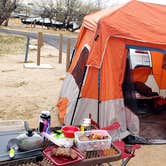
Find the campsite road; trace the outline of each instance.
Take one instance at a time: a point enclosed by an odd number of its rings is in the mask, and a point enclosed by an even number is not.
[[[37,33],[35,32],[28,32],[16,30],[2,29],[0,27],[0,32],[3,33],[13,34],[18,35],[26,36],[32,38],[37,39]],[[43,37],[43,41],[48,44],[52,46],[57,48],[58,50],[59,46],[59,35],[48,34],[44,34]],[[66,42],[68,37],[66,36],[64,36],[63,39],[63,52],[66,52]],[[70,37],[71,39],[71,52],[72,52],[74,45],[76,41],[76,37]]]

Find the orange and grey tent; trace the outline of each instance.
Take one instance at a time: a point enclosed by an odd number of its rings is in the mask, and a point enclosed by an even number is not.
[[[126,61],[129,48],[145,50],[149,50],[152,54],[153,73],[159,88],[161,92],[165,92],[166,86],[166,70],[162,69],[162,61],[163,57],[166,52],[166,6],[157,4],[148,3],[137,1],[129,1],[127,4],[107,9],[85,16],[75,47],[71,64],[61,90],[59,100],[57,105],[59,116],[62,122],[66,124],[72,124],[80,125],[83,119],[88,117],[89,113],[92,114],[94,120],[98,122],[102,128],[111,124],[115,121],[118,121],[121,125],[122,138],[127,134],[126,130],[127,126],[126,116],[128,116],[126,112],[127,109],[124,104],[124,98],[122,88],[125,73]],[[130,119],[134,123],[139,123],[137,118],[131,116]]]

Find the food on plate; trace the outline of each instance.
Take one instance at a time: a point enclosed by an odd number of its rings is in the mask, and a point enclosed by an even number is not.
[[[118,154],[117,153],[117,151],[115,149],[111,148],[110,149],[106,149],[102,150],[102,155],[104,156],[108,156],[109,155],[110,156]]]
[[[108,135],[104,135],[96,133],[91,133],[87,134],[84,134],[80,136],[79,135],[79,140],[82,141],[96,140],[107,139],[108,139]]]
[[[90,135],[89,133],[89,139],[92,140],[96,140],[107,139],[108,137],[108,135],[104,135],[95,133],[91,133]]]
[[[73,160],[77,158],[78,156],[78,154],[71,148],[60,147],[56,148],[53,148],[51,152],[52,156],[66,157],[69,158],[73,159]]]
[[[87,136],[84,134],[80,136],[79,139],[81,141],[88,141],[89,140],[88,136]]]
[[[77,132],[75,134],[75,143],[78,149],[82,151],[90,151],[97,150],[106,149],[111,147],[111,142],[112,138],[106,130],[89,130],[91,131]]]

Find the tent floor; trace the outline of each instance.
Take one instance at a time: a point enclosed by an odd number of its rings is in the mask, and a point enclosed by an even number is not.
[[[141,136],[148,139],[161,139],[166,140],[166,111],[161,111],[163,112],[154,113],[145,115],[145,116],[140,117],[140,136]]]

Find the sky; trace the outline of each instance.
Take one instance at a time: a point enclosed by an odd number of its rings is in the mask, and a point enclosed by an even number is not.
[[[149,2],[161,4],[165,4],[166,6],[166,0],[141,0],[139,1]],[[120,4],[131,0],[112,0],[112,3],[116,3],[116,2]],[[37,2],[41,1],[39,0],[22,0],[22,2],[27,3],[25,4],[36,1]],[[110,6],[111,4],[111,0],[110,1]],[[81,1],[85,1],[87,0],[83,0]],[[48,0],[44,0],[46,1]],[[96,0],[92,0],[94,1]]]
[[[162,4],[166,5],[166,0],[141,0],[143,1],[155,3]]]
[[[166,0],[138,0],[140,1],[154,3],[161,4],[165,4],[166,6]],[[119,4],[122,3],[130,1],[131,0],[117,0]]]

